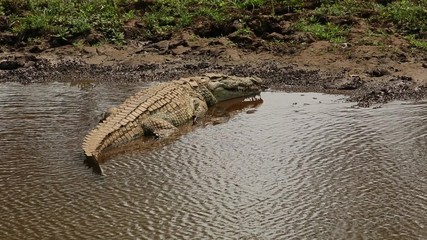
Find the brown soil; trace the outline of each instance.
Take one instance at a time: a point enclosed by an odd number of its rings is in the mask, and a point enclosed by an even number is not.
[[[324,41],[317,41],[309,34],[290,31],[286,21],[281,23],[270,22],[271,29],[260,29],[252,35],[240,35],[235,32],[222,37],[199,37],[204,35],[209,35],[209,31],[195,28],[158,39],[145,42],[129,40],[128,44],[120,47],[108,45],[79,47],[70,45],[55,47],[46,44],[0,47],[0,82],[14,81],[24,84],[48,81],[77,81],[81,82],[104,81],[168,81],[183,76],[194,75],[206,72],[219,72],[242,76],[254,75],[263,78],[272,89],[291,91],[313,91],[346,94],[350,96],[349,100],[357,102],[359,106],[367,107],[373,104],[379,104],[398,99],[419,99],[427,97],[427,53],[410,47],[405,39],[397,35],[384,37],[366,36],[365,32],[368,27],[356,19],[351,19],[353,26],[348,43],[334,44]]]

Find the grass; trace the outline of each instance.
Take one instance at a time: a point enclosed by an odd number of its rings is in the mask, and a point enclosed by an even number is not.
[[[246,27],[242,28],[236,31],[236,35],[237,34],[241,36],[253,36],[254,34],[250,28],[249,27]]]
[[[174,1],[164,0],[159,0],[144,14],[143,18],[151,34],[161,34],[178,29],[184,28],[190,26],[196,18],[202,17],[208,20],[220,23],[228,20],[228,15],[223,11],[225,6],[221,4],[217,5],[215,1],[199,0],[201,1],[185,0],[178,0]]]
[[[427,40],[424,40],[416,39],[415,36],[411,35],[407,37],[408,41],[409,41],[410,45],[414,47],[422,50],[427,51]]]
[[[312,17],[310,20],[305,20],[305,19],[298,22],[294,27],[298,30],[303,32],[307,32],[313,34],[315,38],[322,40],[326,40],[335,43],[340,43],[345,42],[346,38],[347,33],[348,35],[348,30],[342,27],[329,22],[322,24],[313,19]]]
[[[133,0],[0,0],[0,14],[6,18],[9,25],[5,31],[18,35],[23,42],[35,38],[55,39],[70,43],[81,40],[92,34],[100,35],[101,41],[121,44],[126,42],[125,26],[131,19],[141,23],[139,38],[144,38],[159,35],[163,35],[181,29],[194,27],[194,23],[201,23],[210,22],[219,26],[231,25],[235,21],[240,21],[245,27],[246,32],[254,29],[246,29],[250,22],[255,18],[261,15],[269,15],[279,20],[285,19],[283,14],[290,12],[297,13],[297,19],[293,19],[295,30],[313,34],[316,38],[333,42],[345,42],[350,26],[342,26],[328,20],[325,16],[346,17],[358,17],[366,19],[366,22],[380,29],[392,28],[393,31],[407,36],[412,45],[425,49],[423,40],[408,37],[427,31],[427,0],[395,0],[383,5],[371,0],[276,0],[157,0],[153,1]],[[322,3],[314,9],[306,8],[310,3]]]
[[[427,31],[427,0],[413,1],[405,0],[400,1],[396,1],[380,9],[380,16],[381,20],[387,22],[391,22],[395,24],[397,28],[403,30],[405,33],[412,34],[422,31]]]
[[[128,20],[134,17],[133,11],[125,11],[119,8],[116,1],[112,0],[82,1],[60,0],[1,0],[1,8],[5,14],[9,14],[10,21],[14,23],[10,27],[10,31],[19,35],[21,39],[25,40],[31,37],[46,36],[67,40],[90,34],[93,31],[99,32],[106,40],[116,43],[120,43],[125,39],[120,27]]]
[[[327,1],[319,7],[314,10],[314,13],[320,15],[344,16],[358,16],[362,15],[366,10],[377,11],[381,6],[373,1],[348,0],[343,0],[341,1],[330,1],[330,3]]]

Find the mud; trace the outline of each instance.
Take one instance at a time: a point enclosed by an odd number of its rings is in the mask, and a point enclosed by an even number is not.
[[[24,84],[52,81],[77,81],[92,84],[102,81],[136,82],[141,81],[167,81],[181,77],[208,72],[219,72],[241,76],[257,76],[263,78],[271,89],[290,91],[308,91],[345,94],[359,106],[364,107],[396,100],[421,99],[427,97],[427,53],[409,47],[407,42],[393,36],[386,39],[376,39],[389,45],[377,46],[361,44],[363,25],[353,29],[348,43],[335,44],[324,41],[315,41],[310,35],[298,33],[287,34],[287,24],[277,24],[267,30],[259,26],[258,35],[244,36],[232,33],[225,36],[205,38],[198,36],[210,34],[190,30],[147,41],[129,40],[127,45],[123,46],[102,45],[98,46],[79,46],[67,45],[58,47],[47,44],[2,46],[0,56],[0,82],[14,81]],[[254,20],[253,28],[257,30],[258,22]],[[301,44],[293,44],[298,40]]]

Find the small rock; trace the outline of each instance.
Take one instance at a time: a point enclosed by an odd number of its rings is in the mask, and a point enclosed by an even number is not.
[[[374,69],[370,71],[367,72],[370,77],[381,77],[387,75],[391,74],[390,73],[387,69],[383,69],[377,68],[379,69]]]
[[[355,75],[350,75],[350,79],[347,81],[341,84],[342,85],[337,88],[340,90],[354,90],[359,88],[363,86],[365,82],[359,77],[361,76]]]
[[[177,46],[176,48],[171,50],[174,55],[179,55],[187,53],[192,50],[188,47],[181,46]]]
[[[13,70],[24,66],[23,64],[17,61],[13,60],[4,60],[0,62],[0,70]]]
[[[103,37],[103,35],[101,34],[96,33],[92,33],[90,34],[86,37],[85,42],[89,44],[90,45],[94,45],[102,41]]]
[[[39,53],[43,51],[43,49],[38,46],[35,46],[31,47],[28,51],[31,53]]]
[[[253,35],[254,34],[246,35],[241,35],[237,33],[233,33],[228,36],[229,39],[233,42],[240,47],[245,48],[253,49],[257,49],[258,47],[258,45],[256,39]]]
[[[245,28],[244,27],[244,26],[243,22],[239,20],[235,20],[232,24],[235,29],[238,30]]]
[[[413,81],[413,78],[409,76],[399,76],[399,79],[403,81]]]
[[[343,49],[350,48],[352,45],[349,43],[342,43],[341,46]]]
[[[248,114],[252,114],[256,112],[258,110],[254,109],[250,109],[245,112]]]
[[[284,34],[283,36],[282,34],[275,32],[268,34],[266,38],[271,41],[275,41],[273,40],[280,41],[285,40]]]
[[[29,61],[25,63],[24,66],[25,68],[34,67],[36,64],[37,63],[33,61]]]

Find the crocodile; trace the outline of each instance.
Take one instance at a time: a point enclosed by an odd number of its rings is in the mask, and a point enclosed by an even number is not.
[[[85,161],[88,166],[93,168],[94,172],[102,175],[103,171],[99,164],[102,163],[100,156],[104,150],[120,146],[135,140],[143,136],[152,136],[156,138],[168,136],[176,131],[178,126],[191,122],[196,123],[199,118],[203,117],[209,108],[218,102],[245,96],[253,96],[259,94],[264,87],[260,78],[254,77],[243,77],[231,76],[215,73],[208,73],[200,76],[182,78],[167,83],[163,83],[140,91],[128,98],[119,106],[108,110],[104,119],[93,129],[87,134],[83,142],[82,146],[85,156]]]

